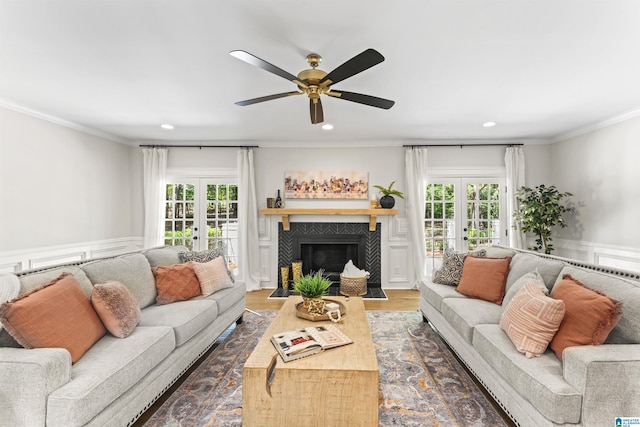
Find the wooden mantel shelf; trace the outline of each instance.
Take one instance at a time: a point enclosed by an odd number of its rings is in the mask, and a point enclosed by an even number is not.
[[[384,209],[380,208],[376,209],[371,209],[367,208],[361,209],[327,208],[318,209],[300,208],[284,208],[280,209],[276,208],[264,208],[259,211],[261,215],[281,215],[284,231],[290,231],[289,215],[364,215],[369,216],[369,231],[375,231],[376,227],[376,220],[378,215],[398,215],[398,209]]]

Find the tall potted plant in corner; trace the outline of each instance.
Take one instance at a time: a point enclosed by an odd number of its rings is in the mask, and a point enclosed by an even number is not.
[[[536,239],[536,245],[530,249],[536,251],[544,250],[544,254],[550,254],[554,249],[551,243],[551,231],[552,227],[557,226],[564,228],[567,226],[562,215],[566,213],[573,212],[575,208],[567,206],[562,200],[573,195],[568,192],[559,192],[555,186],[540,185],[534,188],[522,187],[515,194],[519,204],[519,208],[514,214],[514,220],[520,222],[522,226],[522,231],[535,233]]]
[[[379,201],[381,207],[387,209],[391,209],[395,204],[395,200],[392,196],[396,196],[402,199],[404,199],[403,193],[393,188],[396,181],[394,179],[388,187],[383,187],[379,185],[374,185],[374,187],[378,189],[383,195]]]

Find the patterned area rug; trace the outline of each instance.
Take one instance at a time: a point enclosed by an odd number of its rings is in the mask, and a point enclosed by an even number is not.
[[[419,312],[368,311],[367,316],[369,321],[380,370],[380,401],[379,410],[380,426],[508,426],[498,413],[437,335],[423,322]],[[242,369],[244,362],[276,314],[276,311],[261,311],[259,316],[252,313],[246,313],[242,324],[236,327],[222,340],[218,346],[167,400],[144,426],[242,426]]]

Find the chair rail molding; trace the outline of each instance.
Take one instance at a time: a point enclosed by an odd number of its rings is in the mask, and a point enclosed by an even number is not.
[[[89,260],[95,258],[111,256],[142,249],[143,245],[143,239],[140,235],[127,237],[96,241],[82,242],[57,246],[39,247],[14,251],[0,252],[0,273],[8,273],[46,267],[69,262]]]
[[[603,244],[592,242],[555,238],[554,237],[553,242],[555,250],[554,255],[577,260],[584,261],[588,263],[610,267],[635,272],[640,272],[640,248],[634,248]],[[534,239],[527,240],[528,246],[534,246]]]

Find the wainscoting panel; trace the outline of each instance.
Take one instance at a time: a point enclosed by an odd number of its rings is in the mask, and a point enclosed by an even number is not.
[[[272,280],[271,274],[272,270],[271,266],[273,261],[271,255],[271,245],[269,241],[261,241],[259,250],[260,258],[260,282],[271,282]]]
[[[640,248],[632,248],[598,244],[592,242],[576,241],[560,239],[553,239],[555,250],[554,255],[588,262],[589,263],[635,272],[640,272]]]
[[[64,263],[81,261],[95,258],[113,256],[143,248],[143,237],[130,237],[125,238],[88,242],[66,245],[47,247],[34,248],[26,250],[10,251],[0,253],[0,272],[8,273],[52,266]]]
[[[408,251],[408,244],[404,243],[390,243],[388,248],[386,268],[388,272],[389,282],[389,287],[394,288],[398,287],[407,289],[409,280],[408,275],[409,267],[408,260],[410,259]]]

